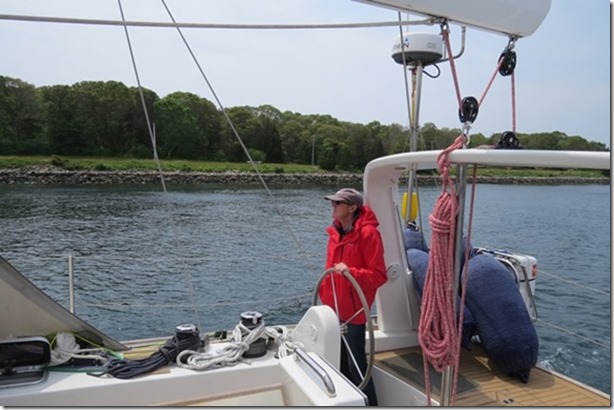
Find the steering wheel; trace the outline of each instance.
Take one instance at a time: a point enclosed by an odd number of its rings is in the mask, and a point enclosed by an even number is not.
[[[369,313],[369,308],[364,293],[355,278],[350,274],[349,270],[346,269],[341,272],[345,277],[351,283],[359,297],[362,305],[362,309],[365,315],[366,319],[367,330],[369,334],[368,359],[367,368],[364,375],[362,375],[361,369],[358,368],[356,360],[347,342],[343,333],[341,333],[342,339],[352,359],[353,366],[358,370],[358,374],[361,375],[362,380],[358,387],[361,391],[365,388],[370,378],[374,362],[374,339],[373,322]],[[318,297],[318,291],[324,279],[330,274],[334,274],[335,270],[334,268],[329,268],[323,272],[316,285],[312,305],[317,305]],[[339,318],[338,307],[336,313]]]

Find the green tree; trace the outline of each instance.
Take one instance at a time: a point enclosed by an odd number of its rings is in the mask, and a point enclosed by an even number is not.
[[[585,139],[579,136],[571,136],[561,140],[558,145],[558,149],[563,150],[576,150],[578,151],[589,150],[590,148],[589,142]]]
[[[261,160],[280,163],[287,161],[306,164],[315,163],[326,169],[359,170],[373,157],[410,150],[409,129],[398,124],[384,125],[374,120],[366,125],[340,121],[329,115],[304,115],[287,111],[283,112],[270,105],[234,107],[225,110],[235,129],[227,123],[225,117],[211,102],[192,93],[176,92],[161,99],[152,90],[127,87],[116,81],[83,81],[70,86],[60,85],[37,88],[19,79],[0,76],[0,150],[4,153],[27,154],[102,155],[146,157],[152,155],[152,140],[143,111],[142,92],[150,121],[156,123],[157,147],[161,157],[229,161],[246,161],[246,150]],[[610,151],[605,144],[587,140],[581,136],[569,136],[559,131],[534,133],[517,133],[521,145],[526,149]],[[418,151],[447,148],[460,133],[460,129],[438,128],[434,123],[426,123],[419,130]],[[470,147],[498,143],[501,133],[495,133],[488,138],[479,133],[471,135]]]
[[[154,107],[155,102],[159,100],[158,95],[153,91],[144,87],[139,91],[139,87],[131,87],[130,90],[133,95],[134,108],[133,115],[130,115],[128,128],[130,135],[126,137],[132,141],[132,145],[129,150],[128,155],[132,157],[141,158],[153,158],[153,146],[152,137],[148,128],[148,118],[153,128],[155,126]],[[141,97],[142,92],[144,103],[144,107]],[[145,113],[146,109],[147,115]]]
[[[485,137],[482,133],[476,133],[470,135],[470,141],[468,147],[473,148],[473,147],[477,147],[483,145],[491,145],[491,143],[489,139]]]
[[[95,124],[99,152],[104,155],[105,154],[124,156],[129,153],[132,148],[137,142],[134,140],[135,134],[131,128],[134,124],[133,119],[136,113],[137,102],[134,93],[122,83],[115,81],[107,81],[94,87],[95,90],[91,102],[92,106],[102,111],[97,117]]]
[[[284,158],[283,151],[279,132],[276,123],[270,117],[262,116],[258,118],[262,129],[256,137],[255,144],[257,148],[266,153],[267,161],[274,163],[284,163]]]
[[[315,138],[318,133],[314,130],[310,130],[311,121],[305,119],[302,115],[289,112],[284,112],[282,121],[278,127],[279,135],[284,157],[287,162],[305,164],[311,164],[312,153],[315,143]]]
[[[166,97],[174,100],[188,108],[191,116],[196,120],[197,128],[196,134],[192,134],[194,139],[193,141],[183,141],[189,144],[188,149],[193,149],[198,151],[192,153],[193,158],[210,159],[214,158],[220,144],[220,135],[222,119],[221,113],[217,109],[213,103],[192,93],[182,92],[174,92]],[[179,153],[183,152],[185,150],[180,150]]]
[[[421,128],[420,133],[420,137],[423,142],[423,150],[431,150],[436,149],[436,142],[440,133],[438,129],[434,123],[429,122],[424,124]]]
[[[522,146],[526,149],[556,150],[560,143],[560,141],[566,137],[566,134],[556,131],[555,132],[526,134],[524,133],[516,133]]]
[[[41,87],[43,99],[45,106],[46,129],[51,153],[61,155],[82,155],[88,152],[88,141],[86,140],[79,122],[76,117],[77,109],[77,102],[71,86],[63,85]]]
[[[154,107],[156,122],[156,144],[159,156],[163,158],[181,158],[194,159],[199,157],[199,153],[205,152],[206,142],[202,138],[197,119],[183,95],[177,94],[170,94],[154,103]]]
[[[271,120],[277,125],[282,121],[283,116],[282,112],[278,109],[270,105],[262,105],[257,107],[252,109],[252,110],[256,116],[266,117]]]
[[[342,149],[338,162],[339,167],[346,170],[358,171],[362,170],[369,161],[377,157],[382,156],[384,152],[382,142],[377,135],[374,135],[369,128],[361,124],[344,123],[344,136],[342,136],[345,142],[341,145]]]
[[[348,156],[348,149],[346,145],[347,137],[347,132],[341,125],[332,123],[329,124],[325,123],[317,128],[322,142],[316,148],[318,161],[318,165],[325,170],[335,170],[340,164],[348,164],[351,162],[348,159],[344,158],[344,154]]]
[[[65,155],[76,155],[145,156],[151,154],[151,145],[138,89],[134,88],[130,89],[120,82],[110,81],[106,82],[98,81],[77,83],[72,86],[57,86],[45,87],[41,89],[45,106],[46,129],[52,152]],[[151,114],[153,101],[158,97],[150,90],[144,89],[143,92]]]
[[[408,135],[408,131],[406,130],[399,124],[384,125],[376,121],[366,124],[367,128],[373,137],[378,139],[381,143],[382,149],[385,155],[395,153],[404,152],[404,142]]]
[[[274,116],[269,115],[271,112],[268,106],[263,106],[265,110],[255,109],[251,107],[242,106],[228,109],[227,113],[238,135],[234,133],[230,126],[226,127],[224,133],[224,139],[226,143],[228,159],[232,161],[244,161],[248,159],[242,145],[249,150],[254,149],[263,152],[266,156],[266,162],[272,162],[283,163],[284,159],[281,139]]]
[[[18,79],[0,76],[0,151],[7,154],[45,154],[48,150],[48,142],[44,136],[43,129],[43,105],[39,90],[33,85]]]

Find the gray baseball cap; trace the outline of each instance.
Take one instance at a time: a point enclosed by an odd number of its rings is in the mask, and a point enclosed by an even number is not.
[[[352,205],[356,205],[360,207],[363,205],[363,198],[361,194],[357,190],[350,188],[343,188],[338,191],[332,195],[325,196],[324,199],[331,201],[339,201],[347,203]]]

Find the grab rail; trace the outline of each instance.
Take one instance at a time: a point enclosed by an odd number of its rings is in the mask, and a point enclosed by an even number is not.
[[[333,397],[336,396],[336,390],[332,378],[328,374],[324,368],[323,368],[308,355],[303,349],[299,347],[295,347],[294,351],[297,357],[304,361],[317,375],[322,381],[326,389],[326,392],[329,397]]]

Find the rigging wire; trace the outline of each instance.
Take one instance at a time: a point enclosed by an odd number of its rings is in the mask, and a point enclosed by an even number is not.
[[[539,319],[534,319],[537,321],[543,324],[573,336],[577,337],[594,344],[605,348],[609,349],[612,347],[609,345],[607,345],[574,332],[572,332],[564,328],[555,325],[538,318]]]
[[[270,305],[273,302],[284,302],[291,301],[298,302],[299,306],[302,306],[301,300],[306,300],[305,304],[309,305],[309,300],[312,296],[312,293],[304,293],[295,295],[285,296],[277,298],[271,298],[252,300],[243,299],[225,302],[220,302],[193,304],[193,303],[186,304],[178,303],[173,303],[173,308],[198,307],[207,307],[212,308],[224,306],[240,306],[248,303],[251,305],[257,305],[266,303]],[[114,308],[119,310],[137,308],[168,308],[168,303],[158,304],[150,304],[117,302],[119,303],[80,303],[79,306],[86,307],[109,308]]]
[[[173,229],[173,239],[178,243],[179,241],[177,233],[177,224],[174,218],[174,214],[171,207],[162,169],[161,163],[158,156],[155,135],[149,116],[145,100],[134,54],[127,26],[124,26],[124,30],[138,87],[139,93],[144,112],[151,141],[154,158],[164,194],[166,208],[168,213],[173,221],[170,228]],[[191,301],[191,305],[195,305],[195,292],[191,277],[186,266],[185,260],[181,259],[182,266],[181,270],[187,278],[187,282],[189,289],[188,295]],[[201,328],[200,318],[197,310],[193,306],[193,312],[195,316],[195,320],[199,328]],[[118,0],[118,6],[123,21],[125,18],[121,2],[121,0]]]
[[[248,150],[228,114],[226,109],[219,98],[203,69],[198,59],[195,55],[179,26],[176,26],[176,29],[208,87],[237,140],[240,144],[257,176],[266,191],[268,196],[273,200],[273,205],[277,214],[281,217],[284,224],[288,230],[299,251],[299,253],[305,263],[305,266],[309,266],[305,253],[306,253],[290,225],[288,220],[269,188],[257,167]],[[176,24],[176,20],[168,7],[165,0],[161,0],[171,20]]]
[[[122,16],[122,21],[91,19],[67,18],[0,14],[0,20],[8,20],[30,22],[37,22],[60,23],[94,25],[124,26],[126,37],[142,103],[147,122],[148,129],[153,145],[154,154],[164,191],[166,192],[164,177],[156,150],[155,137],[147,111],[145,102],[127,27],[147,27],[176,28],[179,32],[212,92],[214,91],[179,28],[230,29],[326,29],[405,26],[417,24],[435,24],[437,19],[428,19],[417,21],[409,21],[357,23],[323,24],[262,24],[258,25],[250,24],[217,24],[195,23],[178,23],[171,17],[174,23],[137,21],[126,21],[121,6],[121,0],[117,0]],[[539,271],[542,273],[579,287],[607,295],[609,293],[593,288],[562,278],[544,271]],[[536,319],[540,322],[567,333],[581,338],[606,348],[611,347],[551,324],[540,319]],[[218,104],[229,121],[226,111],[218,100]],[[270,193],[260,174],[256,169],[266,189]],[[247,150],[239,138],[241,144],[249,157]],[[515,114],[513,114],[513,120],[515,129]],[[230,123],[231,127],[236,134],[234,126]],[[298,243],[291,229],[294,240]],[[409,114],[411,119],[411,111],[408,107]],[[432,76],[425,72],[430,78]]]
[[[610,292],[607,292],[600,289],[590,287],[573,281],[569,280],[557,275],[544,271],[540,269],[538,274],[544,274],[561,281],[569,284],[589,290],[593,292],[600,293],[605,295],[610,296]]]
[[[248,151],[228,114],[226,109],[221,102],[209,80],[176,21],[172,13],[164,0],[161,1],[179,34],[183,42],[195,63],[235,136],[242,147],[266,191],[269,197],[274,199],[272,194]],[[134,53],[128,30],[128,24],[123,24],[124,30],[137,83],[140,97],[146,120],[154,155],[154,159],[160,179],[164,193],[168,195],[160,160],[158,155],[155,134],[148,112],[145,99],[143,94],[142,87]],[[195,290],[193,285],[191,276],[185,266],[185,261],[183,261],[184,265],[182,272],[186,275],[189,288],[190,307],[192,307],[199,328],[201,327],[195,299]],[[280,215],[299,250],[299,253],[307,265],[308,263],[305,252],[289,224],[287,219],[281,210],[278,204],[274,200],[274,205],[278,214]],[[122,19],[122,21],[126,21],[121,2],[121,0],[118,0],[118,5]],[[166,200],[166,205],[169,209],[168,213],[173,217],[168,200],[168,196],[165,195]],[[173,238],[178,239],[176,232],[177,224],[173,222],[172,226],[175,231]]]

